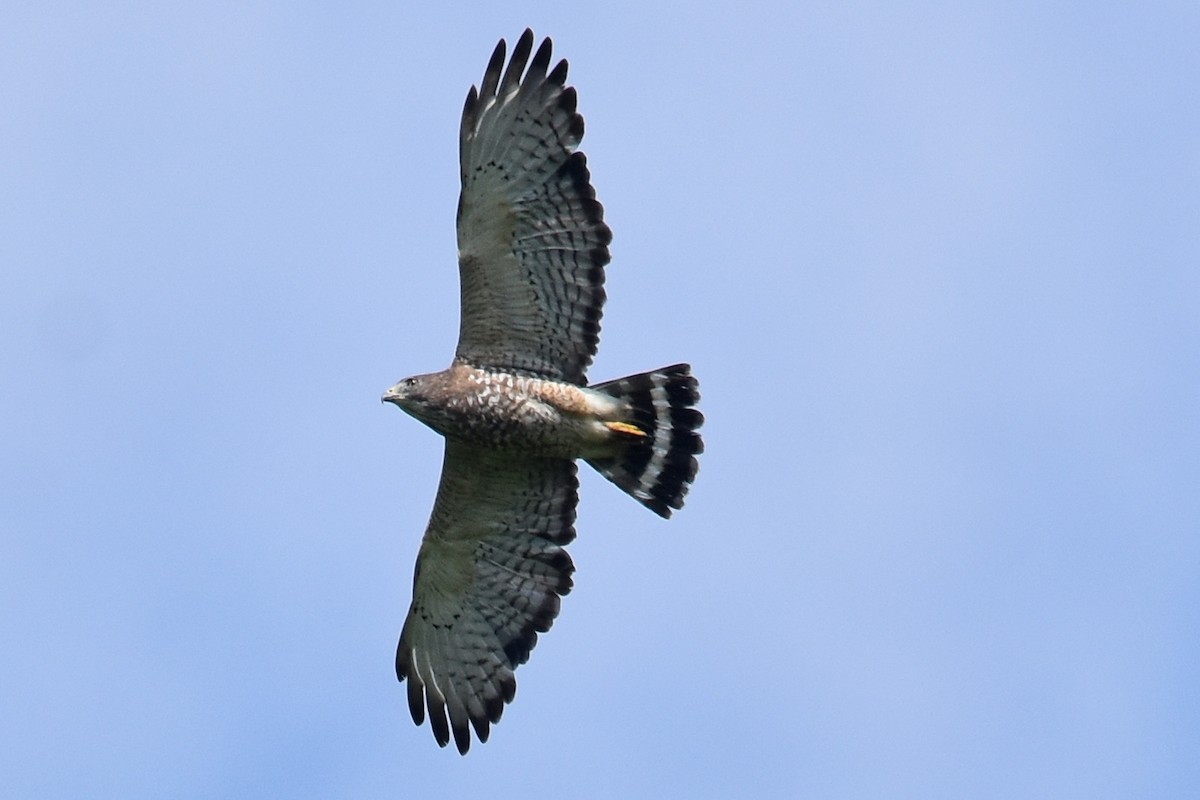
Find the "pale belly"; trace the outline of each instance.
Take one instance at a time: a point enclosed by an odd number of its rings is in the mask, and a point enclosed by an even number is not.
[[[619,402],[607,395],[580,387],[521,376],[473,371],[439,410],[438,419],[426,421],[443,435],[487,447],[541,456],[566,458],[601,457],[615,453],[621,444],[604,422],[620,419],[623,410]]]

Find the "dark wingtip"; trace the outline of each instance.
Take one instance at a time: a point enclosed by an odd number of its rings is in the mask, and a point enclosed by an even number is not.
[[[483,97],[495,96],[507,49],[506,41],[502,38],[497,44],[489,60],[478,94]]]
[[[548,37],[543,40],[530,63],[529,73],[536,75],[545,75],[547,69],[551,58],[552,50],[552,40]]]
[[[564,58],[560,60],[550,72],[547,77],[547,82],[559,85],[564,85],[566,80],[569,69],[568,60]],[[551,41],[547,38],[546,42]]]
[[[468,753],[471,741],[470,734],[470,730],[465,720],[454,720],[452,723],[453,736],[456,748],[461,756]]]
[[[427,688],[426,693],[426,701],[428,706],[430,725],[435,739],[440,747],[444,747],[450,742],[450,730],[446,715],[445,703],[436,697]]]
[[[418,726],[424,723],[425,715],[424,699],[421,685],[418,680],[413,679],[409,681],[407,691],[407,699],[410,712],[414,722]]]
[[[499,85],[507,91],[520,82],[531,52],[534,36],[531,28],[526,28],[521,36],[514,46],[509,64]]]
[[[490,735],[490,713],[489,716],[471,716],[471,723],[475,731],[476,736],[481,743],[486,743]]]

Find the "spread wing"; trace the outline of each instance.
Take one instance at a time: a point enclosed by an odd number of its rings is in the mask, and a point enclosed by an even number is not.
[[[582,384],[597,347],[604,292],[604,265],[608,263],[611,231],[603,221],[603,208],[595,198],[584,154],[575,150],[583,136],[583,119],[576,111],[576,90],[564,86],[568,65],[563,59],[548,73],[552,40],[544,39],[526,70],[534,36],[527,28],[516,45],[504,72],[505,41],[498,42],[478,91],[473,85],[465,104],[460,135],[461,190],[457,222],[461,294],[461,318],[457,357],[471,364]]]
[[[398,646],[396,666],[399,679],[408,682],[408,703],[415,723],[422,724],[428,707],[430,723],[439,745],[446,746],[452,733],[459,752],[466,753],[470,745],[469,722],[481,742],[488,740],[489,724],[499,721],[505,703],[513,699],[516,687],[514,668],[526,661],[539,633],[548,630],[559,610],[560,598],[571,590],[574,565],[563,547],[573,539],[578,486],[574,461],[501,454],[447,438],[442,475],[432,515],[421,546],[415,570],[413,600]]]

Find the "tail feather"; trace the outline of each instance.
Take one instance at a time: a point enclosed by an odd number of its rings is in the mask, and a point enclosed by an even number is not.
[[[668,517],[683,505],[683,499],[698,470],[696,455],[703,452],[703,442],[697,430],[703,423],[703,414],[694,407],[699,400],[698,382],[691,374],[689,364],[680,364],[595,385],[591,388],[628,402],[631,410],[628,421],[641,430],[644,435],[628,435],[623,451],[615,457],[588,459],[588,463],[607,478],[660,516]]]

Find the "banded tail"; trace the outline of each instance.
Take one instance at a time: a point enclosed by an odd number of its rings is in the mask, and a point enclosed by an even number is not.
[[[683,499],[698,470],[696,455],[703,452],[703,442],[697,430],[703,423],[703,414],[693,406],[699,401],[698,381],[691,374],[689,364],[679,364],[652,371],[594,385],[589,387],[625,401],[631,406],[630,422],[645,435],[629,435],[623,453],[611,458],[596,458],[587,460],[592,467],[648,508],[666,519],[683,505]]]

